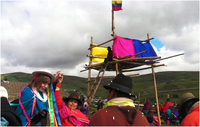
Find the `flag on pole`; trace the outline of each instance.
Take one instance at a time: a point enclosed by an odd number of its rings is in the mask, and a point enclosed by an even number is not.
[[[122,10],[122,0],[112,0],[112,8],[115,12],[116,11]]]

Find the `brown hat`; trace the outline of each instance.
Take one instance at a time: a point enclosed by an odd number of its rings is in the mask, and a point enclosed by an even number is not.
[[[77,100],[79,106],[80,105],[82,104],[82,101],[81,101],[77,92],[73,92],[68,96],[70,97],[66,98],[66,103],[71,99]]]
[[[156,112],[154,107],[151,107],[149,110],[149,112]]]
[[[182,116],[183,114],[183,106],[185,103],[190,101],[193,100],[199,101],[199,98],[196,98],[192,93],[188,92],[184,94],[183,94],[180,101],[180,105],[178,109],[179,116]]]

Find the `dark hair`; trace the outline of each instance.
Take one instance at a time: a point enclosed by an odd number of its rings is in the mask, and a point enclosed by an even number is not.
[[[128,94],[117,90],[114,90],[117,95],[117,97],[125,97],[130,99],[132,97]]]
[[[180,116],[183,118],[187,115],[186,110],[187,107],[188,111],[194,104],[195,102],[196,104],[197,100],[189,100],[185,102],[185,105],[184,103],[182,107],[184,108],[182,108],[183,110],[182,109],[183,116]]]

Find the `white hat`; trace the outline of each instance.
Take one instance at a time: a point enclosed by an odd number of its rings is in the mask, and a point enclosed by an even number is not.
[[[33,78],[36,74],[44,74],[49,76],[50,77],[51,77],[52,82],[55,82],[56,80],[55,76],[48,70],[46,69],[42,69],[38,71],[35,71],[31,74],[33,74]]]
[[[2,86],[0,86],[0,97],[4,97],[8,98],[8,94],[6,89]]]

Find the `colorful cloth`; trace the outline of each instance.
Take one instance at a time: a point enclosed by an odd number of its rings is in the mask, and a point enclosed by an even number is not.
[[[62,126],[88,126],[89,122],[90,122],[86,116],[80,111],[78,109],[72,110],[67,106],[65,105],[64,104],[61,98],[60,94],[60,90],[55,90],[56,103],[58,108],[59,113]]]
[[[174,106],[170,101],[168,102],[166,101],[163,107],[163,112],[166,112],[169,108],[170,106]]]
[[[26,112],[29,117],[31,116],[31,120],[34,116],[36,116],[39,112],[41,115],[41,116],[45,117],[46,113],[47,111],[48,113],[48,103],[47,101],[45,102],[40,101],[39,98],[36,97],[36,103],[32,117],[31,114],[32,111],[33,99],[31,99],[34,95],[33,96],[33,91],[27,86],[21,91],[21,99],[20,97],[23,107],[24,107]],[[21,119],[22,123],[22,126],[26,126],[28,124],[28,120],[26,118],[20,105],[19,104],[16,110],[16,112]],[[29,101],[27,102],[27,100],[31,100]],[[23,103],[24,102],[25,102],[27,103]]]
[[[148,102],[144,104],[142,111],[144,111],[148,112],[151,107],[151,104]]]
[[[107,106],[106,108],[98,110],[93,116],[90,121],[89,126],[149,126],[149,124],[146,118],[139,110],[135,109],[133,105],[131,103],[133,103],[134,102],[130,99],[126,98],[114,98],[107,102],[108,104],[104,105]],[[131,102],[130,103],[126,103],[129,102]],[[108,103],[111,102],[113,103]]]
[[[140,41],[136,39],[131,39],[127,38],[127,40],[132,40],[133,44],[134,44],[135,54],[139,53],[143,51],[147,50],[147,51],[141,54],[137,55],[137,57],[153,57],[157,56],[157,55],[152,46],[151,43],[147,42],[143,43]]]
[[[88,103],[84,100],[82,107],[81,106],[80,110],[83,114],[88,115],[89,114],[89,110]]]
[[[131,40],[127,40],[120,37],[116,35],[115,36],[116,39],[113,41],[112,51],[113,55],[113,57],[121,58],[125,56],[132,55],[136,54],[135,53],[134,47],[132,42]],[[133,57],[129,57],[131,58],[135,58],[135,56],[131,56]]]

